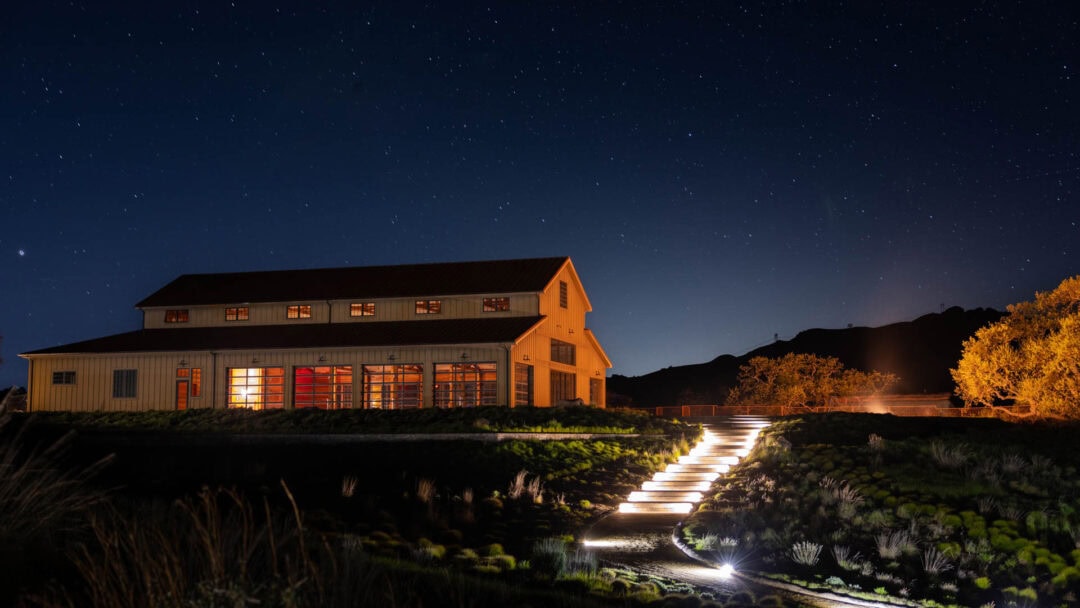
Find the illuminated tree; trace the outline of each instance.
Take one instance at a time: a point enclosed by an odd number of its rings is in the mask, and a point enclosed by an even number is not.
[[[838,359],[810,354],[790,353],[780,358],[754,357],[740,368],[737,385],[731,391],[726,402],[731,405],[758,404],[779,405],[789,407],[805,407],[826,405],[830,398],[881,393],[899,380],[894,374],[875,372],[864,372],[845,368]]]
[[[1031,407],[1027,417],[1080,418],[1080,276],[1065,279],[1054,291],[1037,293],[1034,301],[1009,305],[1007,317],[977,331],[974,336],[964,342],[962,355],[957,368],[951,371],[960,398],[969,406],[997,406],[1018,405]]]

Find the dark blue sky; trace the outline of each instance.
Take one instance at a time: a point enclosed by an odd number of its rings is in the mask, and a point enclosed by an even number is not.
[[[25,366],[16,353],[137,328],[135,302],[181,273],[570,255],[595,307],[588,321],[622,374],[634,375],[748,349],[807,328],[885,324],[956,305],[1005,307],[1080,271],[1080,30],[1075,3],[935,2],[633,2],[434,4],[273,3],[252,1],[192,3],[12,3],[0,21],[0,336],[0,384],[25,383]]]

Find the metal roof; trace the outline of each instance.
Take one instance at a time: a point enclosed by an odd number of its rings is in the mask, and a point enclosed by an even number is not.
[[[542,320],[542,316],[459,319],[385,322],[359,322],[328,324],[305,323],[232,327],[171,328],[145,329],[28,352],[22,355],[192,351],[292,349],[298,348],[389,347],[428,345],[505,343],[514,342]]]
[[[495,293],[541,292],[568,261],[568,257],[381,266],[376,266],[182,275],[135,305],[140,308],[147,307],[325,300],[432,296]]]

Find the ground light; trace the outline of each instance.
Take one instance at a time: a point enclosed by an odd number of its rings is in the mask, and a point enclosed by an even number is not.
[[[711,484],[750,452],[762,428],[768,427],[769,422],[759,419],[735,420],[739,430],[721,435],[706,429],[698,443],[675,463],[669,464],[664,471],[657,472],[650,481],[643,483],[641,489],[632,493],[618,508],[619,513],[664,514],[688,514],[703,499]]]
[[[735,573],[734,567],[730,564],[722,564],[718,569],[718,573],[721,578],[727,579],[732,577]]]

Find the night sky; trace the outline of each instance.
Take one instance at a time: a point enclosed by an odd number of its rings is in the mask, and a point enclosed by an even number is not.
[[[901,322],[951,305],[1005,307],[1080,272],[1080,33],[1075,2],[629,2],[383,3],[358,9],[353,3],[143,2],[121,8],[47,1],[6,3],[0,22],[0,356],[0,385],[25,384],[26,365],[16,353],[136,329],[141,319],[133,304],[179,274],[571,255],[595,309],[588,320],[620,374],[631,375],[738,353],[804,329]]]

